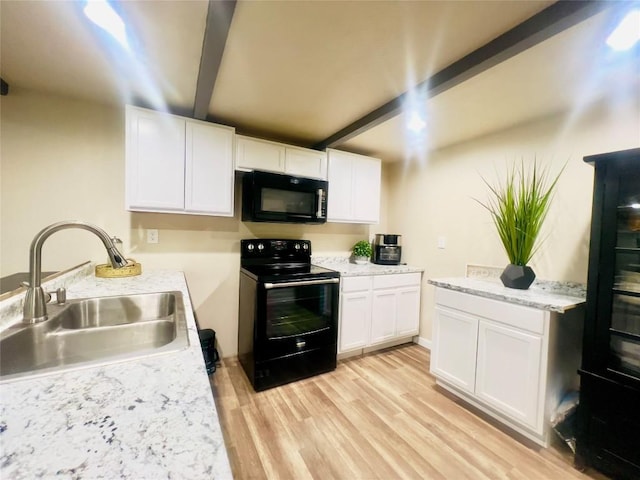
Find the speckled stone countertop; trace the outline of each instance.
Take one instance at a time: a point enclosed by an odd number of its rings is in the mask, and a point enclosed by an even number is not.
[[[381,265],[369,263],[363,265],[351,263],[349,258],[345,257],[312,257],[313,264],[339,272],[343,276],[359,276],[380,275],[391,274],[414,273],[424,272],[424,269],[403,265]]]
[[[528,290],[520,290],[504,287],[499,280],[458,277],[453,278],[429,279],[428,283],[436,286],[453,290],[531,307],[561,313],[585,303],[586,292],[584,284],[565,282],[556,282],[540,280],[536,280]]]
[[[214,401],[206,372],[186,282],[182,273],[173,271],[156,271],[129,278],[101,279],[90,275],[67,288],[67,298],[75,298],[178,290],[183,293],[190,346],[184,350],[106,365],[78,369],[25,380],[16,380],[0,384],[0,478],[13,479],[59,478],[80,479],[231,479],[232,475]]]

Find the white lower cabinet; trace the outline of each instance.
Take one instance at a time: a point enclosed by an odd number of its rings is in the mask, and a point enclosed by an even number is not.
[[[541,386],[542,336],[521,331],[507,326],[497,325],[487,321],[480,321],[478,328],[478,342],[476,384],[475,395],[489,405],[530,427],[536,429],[540,427],[538,423],[539,395]]]
[[[418,334],[419,328],[420,293],[421,273],[407,273],[386,275],[343,277],[341,281],[339,331],[339,353],[343,353],[374,346],[398,339]]]
[[[431,372],[437,377],[445,380],[463,390],[473,393],[475,388],[476,363],[477,351],[478,319],[458,311],[436,306],[436,313],[433,328],[433,335],[434,341],[432,345],[431,360]]]
[[[411,335],[416,335],[419,331],[420,301],[421,290],[418,278],[418,284],[414,286],[399,288],[396,293],[397,299],[396,335],[400,336]]]
[[[346,351],[365,347],[368,342],[369,332],[371,320],[371,295],[369,289],[368,291],[343,293],[341,296],[341,319],[348,319],[348,321],[340,321],[340,351]]]
[[[391,339],[396,336],[397,304],[397,293],[392,289],[373,291],[372,296],[372,312],[371,321],[370,344],[380,343]]]
[[[582,335],[583,311],[580,307],[562,314],[536,309],[441,288],[437,288],[431,359],[431,372],[436,378],[437,383],[510,427],[541,445],[548,446],[550,432],[549,419],[564,395],[578,384],[577,372],[580,362],[580,346]]]

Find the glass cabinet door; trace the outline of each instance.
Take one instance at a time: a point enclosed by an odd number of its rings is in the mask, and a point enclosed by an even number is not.
[[[640,176],[639,172],[628,171],[621,174],[619,178],[616,231],[615,262],[615,273],[613,288],[610,333],[610,345],[609,368],[627,374],[640,378]]]

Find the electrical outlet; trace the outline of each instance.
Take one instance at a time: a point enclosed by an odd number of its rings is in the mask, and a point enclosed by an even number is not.
[[[445,249],[446,247],[446,237],[444,236],[439,236],[437,240],[437,247],[440,249]]]
[[[152,244],[157,244],[159,241],[158,229],[147,229],[147,243]]]

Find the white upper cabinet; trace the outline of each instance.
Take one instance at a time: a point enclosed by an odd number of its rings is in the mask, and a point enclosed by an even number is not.
[[[237,135],[236,140],[236,169],[244,171],[258,170],[269,171],[277,173],[285,173],[289,175],[315,178],[326,180],[327,176],[327,164],[326,153],[320,151],[291,146],[279,143]]]
[[[127,106],[126,111],[126,205],[129,210],[179,211],[184,209],[184,176],[185,120],[175,116]]]
[[[136,211],[200,214],[222,216],[233,216],[234,171],[233,160],[234,129],[209,123],[127,105],[126,110],[126,209]]]
[[[236,169],[241,170],[260,170],[278,172],[284,172],[285,146],[273,142],[265,141],[237,135],[236,138]]]
[[[329,159],[329,188],[327,204],[327,220],[331,222],[350,222],[353,218],[353,195],[351,194],[352,184],[352,177],[353,163],[349,157],[341,155],[342,152],[333,151],[329,151],[328,157]]]
[[[373,224],[379,222],[380,212],[381,163],[379,159],[332,149],[328,149],[328,170],[329,187],[327,220],[331,222],[354,223],[366,223]]]
[[[234,171],[232,158],[233,150],[233,131],[226,128],[212,127],[206,123],[188,120],[186,124],[185,183],[185,210],[189,212],[225,216],[233,216],[234,182]]]
[[[315,178],[327,180],[327,156],[325,152],[315,150],[292,147],[286,147],[285,154],[285,173],[291,175]]]

